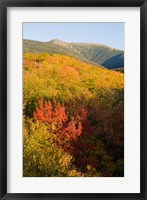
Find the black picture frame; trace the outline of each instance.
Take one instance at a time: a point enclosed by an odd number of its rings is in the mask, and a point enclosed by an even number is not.
[[[105,200],[110,199],[126,199],[124,200],[134,199],[147,200],[147,122],[147,72],[147,61],[146,57],[147,51],[147,0],[1,0],[0,3],[0,143],[0,198],[3,199],[94,199],[92,198]],[[7,193],[7,139],[7,110],[7,80],[7,71],[9,70],[7,67],[7,7],[51,7],[53,6],[64,7],[70,6],[68,7],[140,7],[141,23],[141,39],[140,37],[141,45],[141,78],[140,76],[141,84],[141,93],[140,98],[141,102],[140,106],[141,110],[141,119],[140,117],[141,128],[140,132],[141,137],[141,141],[140,145],[141,149],[141,169],[140,173],[141,177],[140,193],[110,193],[112,194],[104,193],[98,193],[86,194],[82,193],[66,194],[48,194],[44,193],[36,194],[11,193]]]

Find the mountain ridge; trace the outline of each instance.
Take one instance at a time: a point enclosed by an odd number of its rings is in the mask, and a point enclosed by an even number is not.
[[[104,44],[94,43],[71,42],[65,42],[61,40],[57,39],[53,39],[47,42],[36,41],[34,40],[29,40],[23,39],[23,44],[24,52],[40,53],[44,53],[55,54],[55,53],[59,54],[63,54],[75,57],[75,58],[85,62],[88,63],[96,65],[99,64],[109,69],[122,68],[124,67],[124,52],[121,50],[111,47],[108,46]]]

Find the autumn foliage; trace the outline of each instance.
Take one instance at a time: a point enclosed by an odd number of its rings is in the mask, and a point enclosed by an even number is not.
[[[24,100],[23,98],[24,112],[24,176],[123,176],[124,142],[124,93],[123,89],[124,75],[121,73],[97,67],[78,61],[73,58],[67,56],[61,55],[35,54],[24,54]]]
[[[45,102],[45,104],[43,104],[43,100],[39,100],[39,105],[34,113],[34,119],[39,121],[43,123],[47,126],[48,134],[52,133],[56,135],[59,141],[59,144],[62,144],[66,139],[66,144],[68,140],[69,141],[73,140],[76,141],[78,136],[80,136],[82,133],[82,117],[78,116],[77,115],[75,119],[72,115],[70,118],[70,121],[69,119],[67,113],[66,115],[65,106],[63,105],[61,105],[54,100],[54,105],[51,104],[51,102]],[[65,150],[67,147],[67,145],[65,145],[64,148]]]

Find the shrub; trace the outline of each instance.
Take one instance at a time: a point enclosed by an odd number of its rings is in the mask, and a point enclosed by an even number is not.
[[[62,150],[56,143],[56,136],[53,134],[48,134],[48,131],[46,126],[38,122],[33,123],[32,120],[26,120],[25,125],[24,131],[23,148],[23,175],[26,177],[43,177],[64,176],[69,176],[70,172],[75,168],[72,165],[72,156]]]

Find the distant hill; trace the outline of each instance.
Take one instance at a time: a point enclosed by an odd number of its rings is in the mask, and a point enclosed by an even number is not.
[[[85,62],[88,63],[96,65],[99,64],[109,69],[122,68],[124,67],[124,52],[121,50],[116,49],[102,44],[92,43],[84,43],[66,42],[56,39],[54,39],[48,42],[42,42],[30,40],[24,40],[23,43],[23,47],[25,54],[26,52],[39,53],[43,53],[56,54],[54,53],[68,55]]]

